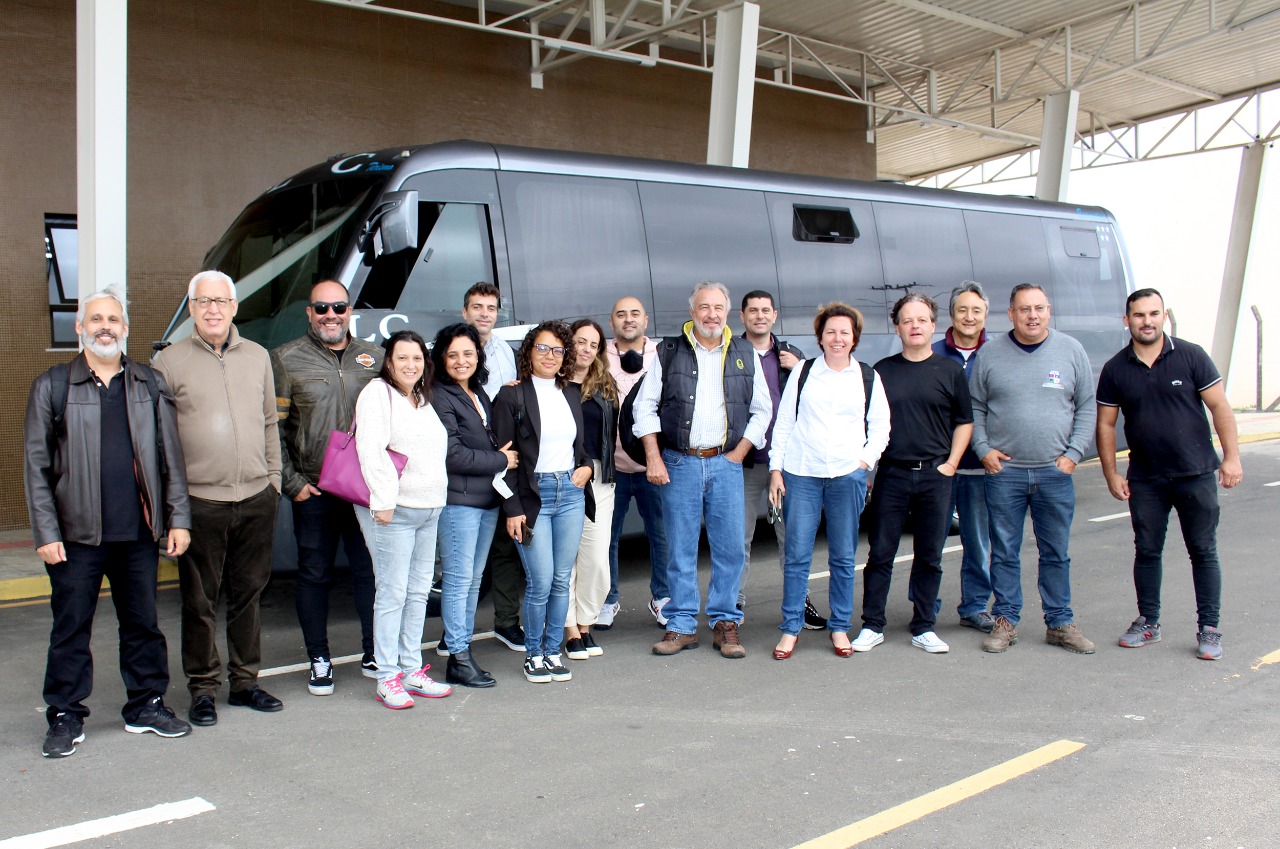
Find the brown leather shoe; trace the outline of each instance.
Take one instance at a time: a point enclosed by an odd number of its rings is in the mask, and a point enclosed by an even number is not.
[[[674,655],[686,649],[693,649],[698,647],[698,640],[696,634],[683,634],[668,630],[665,634],[663,640],[655,644],[652,648],[653,653],[659,655]]]
[[[1092,654],[1096,651],[1094,643],[1086,638],[1075,623],[1069,623],[1059,628],[1048,628],[1046,634],[1046,643],[1062,647],[1072,652],[1080,654]]]
[[[739,636],[739,628],[737,623],[725,620],[717,623],[714,627],[713,646],[718,649],[723,657],[734,659],[746,657],[746,649],[741,643]]]
[[[982,644],[983,651],[991,653],[1001,653],[1005,651],[1011,646],[1017,644],[1018,638],[1016,627],[1006,618],[1001,616],[996,618],[992,631],[984,640]]]

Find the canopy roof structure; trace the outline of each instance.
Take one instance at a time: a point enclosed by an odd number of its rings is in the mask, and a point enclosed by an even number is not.
[[[1184,151],[1275,139],[1280,123],[1280,98],[1261,96],[1280,88],[1280,3],[1275,0],[1058,0],[759,0],[759,29],[756,44],[756,84],[799,89],[866,107],[881,177],[914,181],[1039,147],[1046,99],[1057,92],[1078,91],[1075,134],[1085,149],[1119,149],[1128,158],[1142,158],[1141,145],[1123,138],[1132,127],[1154,118],[1177,115],[1195,124]],[[424,19],[526,39],[531,43],[530,81],[535,86],[554,85],[555,71],[571,62],[603,59],[711,70],[716,46],[716,12],[742,6],[744,0],[451,0],[428,7],[414,0],[315,0],[326,3]],[[1193,116],[1203,108],[1225,103],[1234,104],[1207,122],[1203,132]]]

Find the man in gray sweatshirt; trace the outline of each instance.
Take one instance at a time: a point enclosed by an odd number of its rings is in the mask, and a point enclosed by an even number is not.
[[[984,651],[998,653],[1015,644],[1022,605],[1020,551],[1026,514],[1029,508],[1039,551],[1039,587],[1047,631],[1046,642],[1082,654],[1094,653],[1094,646],[1076,627],[1070,603],[1070,562],[1068,546],[1075,501],[1072,473],[1088,449],[1096,419],[1093,374],[1086,354],[1079,342],[1050,328],[1051,306],[1044,290],[1036,284],[1020,284],[1012,290],[1008,313],[1014,328],[1009,334],[991,337],[974,364],[970,382],[974,419],[972,446],[988,474],[986,492],[992,546],[991,571],[996,624],[983,643]]]

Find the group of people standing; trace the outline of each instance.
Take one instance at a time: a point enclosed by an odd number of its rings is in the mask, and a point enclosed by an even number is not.
[[[162,701],[168,682],[165,638],[156,624],[157,541],[180,562],[183,667],[191,696],[190,723],[214,726],[223,672],[214,633],[218,603],[226,603],[228,704],[274,713],[284,705],[260,687],[259,598],[269,576],[278,495],[290,498],[298,558],[295,598],[314,696],[334,692],[334,661],[327,635],[329,592],[339,545],[345,549],[362,636],[361,668],[388,709],[496,682],[469,650],[483,584],[490,584],[496,638],[524,655],[523,674],[532,683],[572,680],[569,664],[603,654],[593,634],[610,629],[619,615],[618,540],[633,498],[650,548],[650,613],[665,632],[651,651],[668,656],[696,647],[703,610],[721,656],[740,659],[750,546],[763,498],[778,537],[784,588],[777,660],[791,658],[803,630],[826,630],[839,658],[883,643],[893,562],[906,521],[915,529],[910,582],[912,644],[930,654],[949,651],[937,634],[941,554],[953,508],[959,513],[963,547],[959,622],[984,632],[983,650],[1001,653],[1016,643],[1022,605],[1019,551],[1028,510],[1040,550],[1039,583],[1048,643],[1092,654],[1071,610],[1068,542],[1075,497],[1071,475],[1096,432],[1110,491],[1130,503],[1136,537],[1135,577],[1140,615],[1119,643],[1134,648],[1159,640],[1160,559],[1169,512],[1177,508],[1192,557],[1199,615],[1198,656],[1220,658],[1214,474],[1228,488],[1242,479],[1233,419],[1214,366],[1198,347],[1163,334],[1163,301],[1153,289],[1130,295],[1124,320],[1134,340],[1104,368],[1096,402],[1090,364],[1078,342],[1050,328],[1051,307],[1043,287],[1023,283],[1010,293],[1010,333],[986,337],[987,298],[980,285],[967,282],[950,295],[951,329],[935,344],[938,305],[910,292],[890,312],[903,351],[869,366],[855,358],[863,317],[846,303],[825,304],[813,321],[819,356],[810,359],[772,334],[777,307],[770,292],[751,291],[741,300],[742,337],[729,331],[730,292],[721,282],[699,282],[690,297],[690,318],[675,337],[650,340],[643,302],[623,296],[610,312],[611,340],[593,320],[542,322],[527,333],[517,353],[494,333],[502,296],[493,284],[478,283],[465,294],[461,322],[444,327],[430,344],[413,330],[398,331],[380,347],[351,337],[347,289],[331,279],[311,287],[305,335],[270,352],[237,334],[235,282],[212,270],[195,276],[187,291],[194,333],[157,354],[153,369],[122,356],[129,320],[122,295],[111,288],[82,299],[76,321],[85,351],[32,384],[26,419],[26,488],[37,552],[50,572],[54,620],[45,681],[48,725],[43,755],[64,758],[82,741],[92,678],[89,631],[102,577],[110,578],[120,627],[126,730],[175,738],[191,731]],[[369,504],[357,507],[318,487],[331,432],[352,432]],[[421,642],[439,554],[445,682],[429,677]],[[859,632],[852,639],[855,549],[873,468],[875,494]],[[822,516],[827,522],[830,618],[821,617],[807,593],[815,538]],[[1131,453],[1127,479],[1115,469],[1115,424],[1122,409]],[[710,580],[704,609],[697,567],[702,526],[710,543]],[[1203,407],[1208,405],[1225,455],[1219,468]]]

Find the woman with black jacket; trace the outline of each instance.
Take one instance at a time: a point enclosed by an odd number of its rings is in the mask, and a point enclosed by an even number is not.
[[[537,325],[527,335],[516,358],[521,382],[501,388],[494,402],[494,429],[499,442],[512,441],[519,455],[519,466],[506,474],[506,482],[512,492],[503,505],[508,534],[516,541],[527,579],[523,616],[526,641],[525,679],[535,683],[570,680],[572,676],[561,660],[561,647],[568,605],[569,583],[585,517],[595,517],[590,493],[586,488],[593,471],[584,449],[582,407],[577,387],[570,383],[574,362],[572,336],[566,323],[554,320]]]
[[[613,460],[620,400],[617,385],[610,371],[604,344],[604,333],[600,325],[589,319],[582,319],[571,324],[575,357],[573,382],[579,387],[584,421],[584,447],[593,467],[593,474],[590,485],[594,497],[596,521],[585,521],[570,583],[568,614],[565,625],[566,653],[571,660],[584,660],[604,653],[593,639],[591,626],[595,624],[610,587],[609,551],[614,505],[615,472]]]
[[[492,433],[492,405],[482,387],[488,376],[483,348],[476,329],[460,322],[440,330],[431,353],[436,381],[432,404],[447,433],[446,470],[448,474],[447,499],[438,526],[443,565],[441,612],[450,653],[446,671],[446,682],[472,687],[493,687],[495,680],[475,664],[469,650],[482,575],[498,521],[501,496],[495,485],[495,476],[516,466],[518,459],[509,442],[499,447]]]

